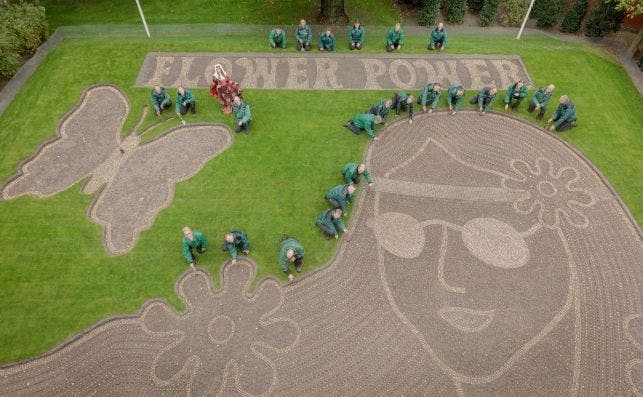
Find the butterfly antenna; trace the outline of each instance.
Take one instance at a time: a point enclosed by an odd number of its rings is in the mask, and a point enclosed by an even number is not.
[[[132,131],[132,133],[137,133],[138,129],[140,128],[144,121],[147,116],[148,110],[149,109],[146,105],[145,107],[144,105],[142,114],[139,118],[135,126]]]

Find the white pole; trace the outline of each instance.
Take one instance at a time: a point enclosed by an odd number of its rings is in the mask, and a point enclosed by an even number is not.
[[[150,33],[144,16],[142,8],[140,4],[139,0],[135,0],[138,8],[139,13],[143,23],[147,36],[150,37]]]
[[[531,2],[528,8],[527,12],[523,21],[521,27],[517,36],[516,39],[520,39],[521,36],[523,32],[532,9],[535,2],[535,0],[531,0]]]

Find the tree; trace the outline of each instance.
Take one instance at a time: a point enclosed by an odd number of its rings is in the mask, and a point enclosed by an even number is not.
[[[321,0],[321,10],[318,18],[320,22],[325,23],[333,24],[337,24],[341,23],[344,24],[348,22],[348,17],[345,12],[344,0]]]
[[[616,10],[624,12],[628,17],[632,17],[637,16],[643,14],[643,0],[618,0],[616,6]]]

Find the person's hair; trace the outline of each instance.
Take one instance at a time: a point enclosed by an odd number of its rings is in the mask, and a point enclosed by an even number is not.
[[[359,21],[359,20],[356,19],[353,24],[353,26],[354,26],[358,24],[362,25],[361,24]]]
[[[523,80],[519,79],[521,80],[517,80],[515,84],[516,85],[520,83],[522,83],[524,86],[524,84]]]
[[[395,27],[401,27],[401,25],[399,22],[395,24]]]
[[[374,120],[374,121],[376,124],[380,124],[383,120],[381,116],[377,115]]]
[[[412,103],[414,100],[414,96],[412,95],[408,95],[406,102],[408,103]]]
[[[186,226],[185,227],[184,226],[182,230],[185,234],[185,232],[190,232],[193,230],[190,227]]]
[[[388,107],[392,106],[393,101],[391,100],[393,99],[388,99],[384,101],[384,105],[386,106],[390,106]]]
[[[286,252],[286,257],[290,257],[294,256],[295,253],[293,249],[288,249]]]
[[[355,185],[351,183],[352,184],[348,184],[347,188],[350,190],[352,187],[352,190],[356,190],[356,189]]]
[[[436,86],[437,86],[441,88],[442,88],[442,84],[440,82],[436,82],[435,84],[434,82],[434,89],[435,87]]]
[[[343,214],[343,212],[341,208],[335,208],[333,212],[336,214],[339,213],[338,217],[341,217]]]
[[[281,26],[278,25],[274,28],[277,30],[281,30],[282,29]]]
[[[555,85],[554,84],[550,84],[545,88],[549,88],[551,87],[552,92],[555,88]]]
[[[560,100],[566,103],[570,100],[569,99],[567,95],[562,95],[560,98]]]

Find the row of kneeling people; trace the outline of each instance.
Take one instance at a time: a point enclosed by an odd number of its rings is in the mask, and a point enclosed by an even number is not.
[[[296,49],[299,51],[310,51],[313,37],[312,30],[303,18],[295,29]],[[441,51],[446,47],[447,43],[448,35],[443,23],[439,23],[429,34],[427,49],[432,50],[437,49]],[[401,49],[404,44],[405,35],[400,23],[398,23],[387,32],[385,40],[386,44],[386,50],[390,52]],[[349,46],[350,50],[361,50],[363,45],[365,34],[363,26],[356,19],[348,34]],[[329,26],[324,31],[319,34],[318,47],[319,51],[337,51],[335,35],[332,32]],[[281,26],[277,26],[271,30],[268,37],[269,43],[272,48],[286,48],[286,34]]]
[[[391,99],[381,99],[363,113],[357,114],[344,125],[355,134],[361,134],[364,130],[371,139],[378,139],[375,133],[375,125],[383,124],[392,109],[398,116],[404,111],[408,111],[408,121],[411,125],[413,121],[415,99],[414,95],[401,91],[394,94]],[[565,94],[559,98],[559,104],[552,116],[548,121],[548,130],[553,131],[567,131],[576,125],[577,116],[575,106]],[[422,89],[417,98],[417,104],[421,106],[423,112],[430,114],[437,108],[443,89],[442,84],[437,83],[429,83]],[[555,88],[553,83],[535,90],[527,109],[531,113],[538,110],[536,118],[542,120],[547,110],[549,102]],[[498,94],[497,88],[492,85],[481,89],[470,99],[469,103],[475,105],[480,115],[484,115],[492,111]],[[528,89],[523,81],[518,81],[507,88],[504,98],[504,110],[516,111],[528,94]],[[453,83],[447,88],[446,101],[450,114],[454,115],[459,111],[464,100],[465,91],[462,85],[458,83]]]
[[[235,131],[248,134],[252,116],[249,105],[238,96],[234,96],[232,102],[232,113],[235,123]],[[176,97],[174,104],[174,111],[180,117],[186,115],[189,109],[194,117],[196,114],[196,99],[191,90],[178,86]],[[172,108],[172,101],[166,88],[158,85],[151,90],[151,101],[152,107],[156,115],[160,117],[163,111]]]
[[[334,187],[327,192],[325,197],[331,207],[319,213],[315,223],[321,230],[326,239],[338,239],[340,232],[346,233],[347,229],[342,219],[353,199],[354,192],[362,176],[371,187],[373,180],[365,165],[356,163],[346,163],[342,169],[342,175],[344,183]],[[279,266],[291,282],[295,279],[290,267],[290,263],[294,265],[296,271],[301,273],[305,251],[301,241],[296,237],[284,235],[279,248],[278,259]],[[187,226],[182,229],[182,253],[186,262],[194,269],[197,262],[197,254],[203,254],[207,251],[208,243],[206,235],[202,232],[193,230]],[[235,229],[224,234],[223,239],[222,250],[230,253],[232,266],[236,264],[239,253],[247,256],[250,252],[250,244],[247,232],[241,229]]]

